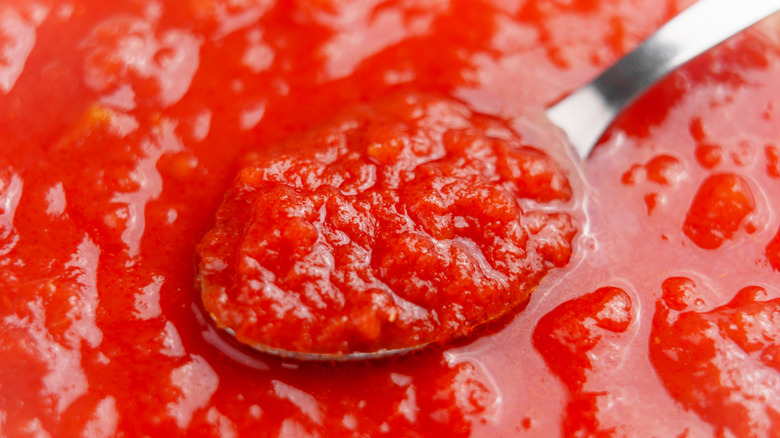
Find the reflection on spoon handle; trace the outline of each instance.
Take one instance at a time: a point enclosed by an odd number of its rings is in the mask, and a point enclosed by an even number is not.
[[[587,157],[603,133],[618,114],[653,84],[695,57],[780,9],[780,0],[700,0],[667,23],[643,43],[590,83],[583,86],[547,110],[548,117],[558,126],[565,131],[580,157]]]

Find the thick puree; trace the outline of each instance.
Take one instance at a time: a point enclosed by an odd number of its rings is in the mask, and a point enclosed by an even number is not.
[[[323,354],[335,359],[361,352],[403,351],[441,343],[471,334],[477,326],[500,317],[525,303],[549,269],[568,264],[577,227],[563,205],[572,199],[572,190],[563,169],[541,150],[528,145],[502,121],[472,113],[465,105],[438,96],[415,93],[400,93],[365,105],[352,106],[322,126],[290,137],[278,154],[261,151],[250,154],[216,214],[215,223],[198,246],[198,282],[205,309],[221,327],[231,330],[237,339],[258,349],[274,349],[286,352]],[[564,140],[543,147],[565,149]]]
[[[780,436],[780,21],[770,19],[727,42],[665,80],[619,120],[589,160],[580,166],[541,115],[542,109],[591,77],[693,1],[679,0],[450,0],[420,1],[127,0],[5,0],[0,13],[0,436],[689,436]],[[333,351],[364,350],[430,339],[445,343],[407,356],[371,362],[309,364],[256,354],[218,331],[212,317],[251,340],[282,339],[284,349],[328,345]],[[279,318],[271,330],[245,323],[258,315]],[[225,299],[243,294],[251,308]],[[358,293],[367,284],[371,300]]]

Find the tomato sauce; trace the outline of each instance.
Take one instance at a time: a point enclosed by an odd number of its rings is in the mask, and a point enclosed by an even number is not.
[[[780,236],[780,23],[773,18],[734,38],[667,78],[620,118],[591,157],[580,166],[543,118],[542,109],[596,74],[693,1],[610,0],[562,2],[548,0],[414,1],[131,0],[126,2],[10,0],[0,5],[0,293],[0,436],[506,436],[587,435],[670,436],[779,436]],[[525,303],[467,337],[401,357],[367,362],[314,364],[270,357],[245,348],[216,328],[200,297],[198,244],[220,224],[220,208],[247,169],[270,157],[301,156],[300,136],[317,131],[354,107],[372,108],[408,93],[433,96],[507,128],[557,165],[572,194],[549,204],[543,196],[533,203],[540,212],[570,214],[575,229],[567,264],[548,271]],[[435,214],[419,222],[438,224]],[[387,257],[388,267],[404,259]]]
[[[571,187],[561,167],[542,151],[527,144],[501,121],[473,114],[465,105],[437,96],[414,93],[401,93],[370,104],[352,107],[320,127],[290,137],[277,156],[262,152],[251,153],[217,213],[215,223],[198,246],[199,264],[198,279],[205,310],[240,341],[261,350],[322,354],[339,360],[349,354],[403,350],[445,342],[471,333],[477,326],[503,316],[525,302],[549,269],[567,265],[577,228],[564,203],[572,199]],[[565,150],[565,140],[543,146]]]

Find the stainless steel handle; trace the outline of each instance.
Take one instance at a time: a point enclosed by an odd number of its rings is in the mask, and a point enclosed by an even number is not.
[[[568,135],[570,141],[580,156],[586,158],[616,116],[652,85],[685,63],[762,19],[780,10],[780,0],[700,0],[669,21],[637,48],[628,54],[590,83],[580,88],[547,110],[547,116]]]

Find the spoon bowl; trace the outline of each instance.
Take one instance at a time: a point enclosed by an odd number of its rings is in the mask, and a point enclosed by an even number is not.
[[[780,10],[780,0],[701,0],[668,22],[636,49],[628,54],[594,80],[578,89],[548,109],[546,113],[549,119],[563,131],[581,158],[585,159],[614,119],[649,88],[658,81],[687,62],[760,20]],[[383,349],[368,352],[324,353],[293,351],[247,341],[240,339],[231,328],[222,326],[215,315],[211,315],[223,332],[247,346],[261,353],[282,358],[303,361],[349,361],[372,360],[409,353],[430,346],[431,342],[395,349]]]

